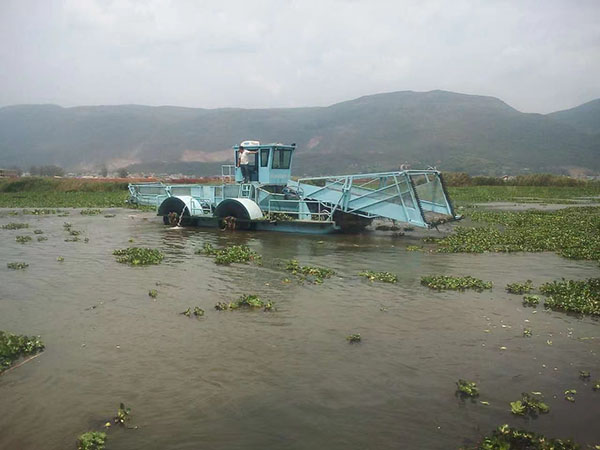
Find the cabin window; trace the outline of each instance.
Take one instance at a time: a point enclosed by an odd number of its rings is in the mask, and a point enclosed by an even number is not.
[[[289,169],[291,160],[291,156],[292,150],[286,149],[275,149],[273,153],[273,158],[272,169]]]
[[[269,153],[270,149],[261,149],[260,157],[261,159],[261,164],[260,162],[261,167],[268,167],[268,165]]]

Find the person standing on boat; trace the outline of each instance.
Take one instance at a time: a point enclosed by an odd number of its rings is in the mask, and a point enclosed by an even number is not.
[[[243,178],[244,178],[243,182],[246,183],[250,182],[250,173],[249,154],[255,154],[259,151],[250,151],[245,149],[244,147],[240,146],[239,149],[239,165],[241,169]]]

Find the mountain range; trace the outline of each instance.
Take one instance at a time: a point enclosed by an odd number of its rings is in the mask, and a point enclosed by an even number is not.
[[[26,170],[32,165],[54,164],[76,171],[96,170],[105,165],[110,169],[128,167],[130,171],[138,171],[208,175],[220,172],[219,165],[233,162],[232,145],[248,139],[269,142],[297,143],[293,172],[298,175],[310,174],[315,175],[395,170],[406,162],[413,168],[437,167],[442,170],[494,175],[533,172],[572,173],[600,173],[600,99],[566,110],[544,115],[520,112],[497,98],[440,91],[420,92],[402,91],[367,96],[325,107],[250,109],[203,109],[165,106],[155,107],[135,105],[60,107],[55,105],[14,105],[0,108],[0,167],[18,166]]]

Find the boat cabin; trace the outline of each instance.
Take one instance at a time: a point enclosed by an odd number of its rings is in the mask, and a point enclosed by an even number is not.
[[[245,141],[238,145],[234,146],[235,158],[236,165],[235,172],[235,182],[243,182],[243,177],[240,165],[240,147],[243,147],[245,151],[249,152],[248,157],[249,176],[251,182],[262,184],[277,185],[286,185],[291,175],[291,167],[293,154],[296,148],[296,144],[286,145],[278,143],[264,144],[261,145],[259,141]]]

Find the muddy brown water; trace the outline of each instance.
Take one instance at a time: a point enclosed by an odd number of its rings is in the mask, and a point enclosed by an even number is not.
[[[41,335],[48,349],[35,360],[0,376],[0,449],[73,449],[79,433],[100,429],[122,402],[132,408],[132,429],[110,429],[106,449],[448,449],[473,444],[504,422],[556,437],[571,437],[583,443],[599,443],[600,393],[578,378],[579,370],[591,370],[593,379],[600,378],[600,330],[598,321],[521,306],[521,297],[505,293],[506,283],[531,279],[536,285],[563,277],[577,279],[600,276],[598,263],[567,260],[552,254],[438,254],[406,251],[405,246],[420,243],[414,238],[379,232],[356,235],[316,236],[270,233],[221,232],[203,229],[169,230],[153,214],[114,209],[116,217],[82,216],[74,209],[69,217],[8,215],[8,210],[0,210],[0,223],[29,222],[29,230],[0,230],[0,329],[16,333]],[[206,242],[216,245],[246,244],[263,255],[264,266],[247,265],[217,266],[211,259],[193,253]],[[495,283],[492,292],[433,292],[419,284],[422,274],[472,275]],[[333,268],[338,275],[320,285],[282,282],[288,276],[279,266],[283,260],[296,257],[302,263]],[[162,265],[132,268],[116,262],[111,250],[131,246],[159,247],[166,255]],[[508,405],[526,391],[542,391],[552,411],[536,419],[513,417]],[[214,304],[231,300],[244,293],[254,293],[274,301],[277,311],[215,311]],[[455,381],[460,378],[476,381],[488,406],[455,397]],[[366,269],[398,273],[398,284],[370,283],[356,274]],[[63,221],[71,222],[90,242],[64,242]],[[202,319],[186,318],[178,313],[197,305],[207,312]],[[5,263],[23,260],[31,265],[24,271],[7,270]],[[351,345],[344,339],[350,333],[361,333],[363,342]],[[563,392],[577,388],[576,403],[565,402]],[[14,240],[18,234],[30,234],[34,241],[21,245]],[[48,240],[38,243],[32,230],[41,228]],[[532,328],[533,338],[522,337],[523,327]],[[148,297],[149,289],[158,289],[158,299]]]

